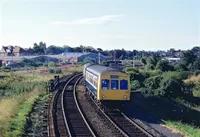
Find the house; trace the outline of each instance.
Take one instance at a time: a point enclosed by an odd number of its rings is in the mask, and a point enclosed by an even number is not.
[[[176,63],[180,61],[180,58],[176,58],[166,57],[161,60],[166,60],[172,63]]]
[[[1,50],[0,51],[0,56],[19,56],[26,55],[26,50],[25,50],[19,46],[2,46]]]

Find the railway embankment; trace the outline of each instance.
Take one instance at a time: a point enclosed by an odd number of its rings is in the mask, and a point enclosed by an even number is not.
[[[23,134],[24,137],[27,136],[38,136],[42,137],[43,136],[47,136],[48,133],[47,130],[48,125],[47,121],[48,109],[48,103],[50,99],[50,94],[46,93],[43,93],[42,95],[41,93],[35,101],[32,107],[31,112],[29,112],[26,119],[26,123],[25,130]]]
[[[175,100],[166,99],[158,97],[149,97],[137,92],[136,93],[132,93],[132,97],[131,104],[132,112],[127,112],[128,114],[132,113],[132,116],[140,122],[148,126],[148,128],[152,128],[158,131],[164,135],[165,136],[188,136],[195,137],[200,135],[198,127],[200,126],[200,117],[199,119],[200,112],[196,110],[181,103],[174,101]]]
[[[41,94],[45,93],[47,84],[46,83],[49,78],[49,76],[34,75],[28,74],[23,74],[15,72],[10,72],[5,74],[6,77],[3,79],[1,79],[0,86],[0,136],[4,137],[5,136],[21,136],[25,133],[25,129],[28,116],[31,111],[33,106],[37,100],[37,99]]]

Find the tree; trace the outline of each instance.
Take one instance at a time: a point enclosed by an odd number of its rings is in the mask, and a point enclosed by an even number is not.
[[[193,70],[200,70],[200,58],[196,58],[194,62],[193,63],[193,68],[192,66]]]
[[[171,66],[167,60],[161,60],[157,63],[156,68],[157,69],[158,69],[162,71],[173,71],[174,69],[172,65]]]
[[[159,58],[155,56],[151,56],[148,60],[147,67],[151,69],[155,69],[158,62]]]
[[[179,63],[175,66],[176,70],[181,71],[188,71],[188,70],[187,66],[181,63]]]
[[[64,51],[67,52],[74,52],[74,49],[71,47],[67,45],[64,45],[63,48]]]
[[[50,45],[46,50],[46,54],[55,55],[55,54],[59,54],[64,52],[64,49],[61,47],[56,46],[54,45]]]
[[[33,48],[35,54],[40,55],[46,54],[46,44],[41,41],[38,46],[37,42],[36,44],[35,42]]]
[[[189,67],[189,64],[193,64],[193,63],[197,57],[196,54],[195,56],[191,50],[189,50],[185,52],[184,51],[180,58],[181,63],[186,66]]]
[[[97,52],[101,52],[100,53],[104,51],[100,48],[97,48]]]
[[[82,48],[80,47],[75,47],[74,50],[74,52],[83,52]]]
[[[145,64],[146,66],[147,62],[145,58],[141,58],[140,62],[141,61],[144,65]]]

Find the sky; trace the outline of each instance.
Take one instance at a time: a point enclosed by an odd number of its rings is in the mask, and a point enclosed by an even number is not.
[[[81,45],[88,46],[92,46],[95,48],[101,48],[105,50],[115,49],[138,50],[149,50],[153,51],[158,50],[166,50],[171,48],[180,49],[189,49],[200,44],[200,0],[0,0],[0,44],[5,46],[10,45],[17,45],[23,47],[33,47],[34,42],[38,43],[42,41],[48,45],[55,45],[59,46],[68,45],[73,47]]]

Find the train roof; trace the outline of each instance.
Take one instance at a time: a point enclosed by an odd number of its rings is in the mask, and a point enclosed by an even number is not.
[[[103,73],[110,72],[121,72],[124,73],[118,69],[114,68],[112,68],[100,65],[96,64],[90,64],[89,66],[88,64],[87,70],[97,75],[99,75]]]

